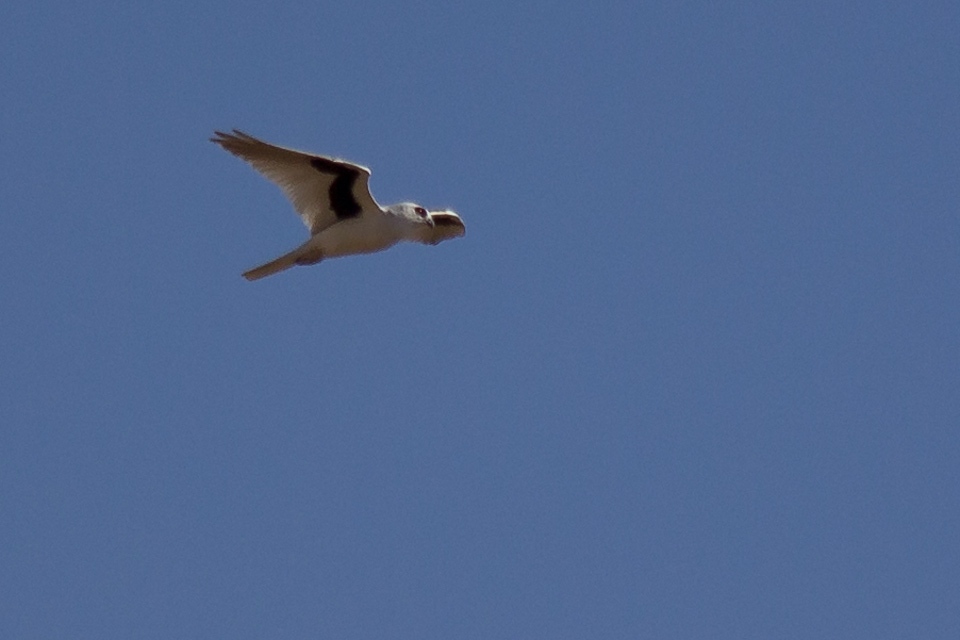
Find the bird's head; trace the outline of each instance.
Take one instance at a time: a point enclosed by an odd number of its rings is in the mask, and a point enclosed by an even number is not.
[[[434,223],[427,209],[415,203],[405,202],[389,206],[387,209],[394,215],[404,219],[416,225],[423,225],[433,227]]]
[[[461,219],[455,212],[448,210],[441,210],[429,211],[420,205],[413,203],[401,203],[387,208],[393,214],[406,220],[414,225],[415,230],[414,235],[416,240],[428,244],[437,244],[442,241],[465,235],[465,226]]]

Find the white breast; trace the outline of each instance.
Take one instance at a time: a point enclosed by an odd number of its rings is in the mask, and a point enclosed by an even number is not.
[[[404,238],[404,222],[391,216],[377,215],[361,215],[361,216],[339,222],[326,229],[313,238],[313,242],[320,248],[324,256],[329,258],[348,255],[377,252],[388,248]]]

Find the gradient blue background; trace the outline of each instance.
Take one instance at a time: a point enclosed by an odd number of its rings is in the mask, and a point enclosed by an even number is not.
[[[48,3],[14,0],[0,11],[0,626],[1,638],[959,638],[960,616],[960,7],[956,2],[354,3],[284,2]],[[383,203],[409,199],[462,213],[468,236],[436,247],[408,245],[247,283],[239,273],[300,243],[306,232],[278,190],[206,138],[233,126],[280,144],[346,157],[373,168],[373,194]]]

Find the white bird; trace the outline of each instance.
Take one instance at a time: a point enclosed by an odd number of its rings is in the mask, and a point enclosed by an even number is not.
[[[415,203],[400,203],[383,208],[372,197],[368,189],[369,169],[346,161],[272,145],[237,130],[230,133],[216,132],[211,141],[251,164],[258,171],[281,188],[309,230],[311,237],[297,248],[267,263],[243,273],[247,280],[256,280],[298,265],[311,265],[328,258],[382,251],[403,240],[432,244],[465,235],[465,227],[460,217],[451,210],[429,211]]]

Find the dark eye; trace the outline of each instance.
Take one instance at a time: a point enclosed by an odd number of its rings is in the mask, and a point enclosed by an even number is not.
[[[427,218],[428,212],[422,207],[417,206],[419,207],[415,207],[415,213],[420,216],[425,218],[426,216]]]

